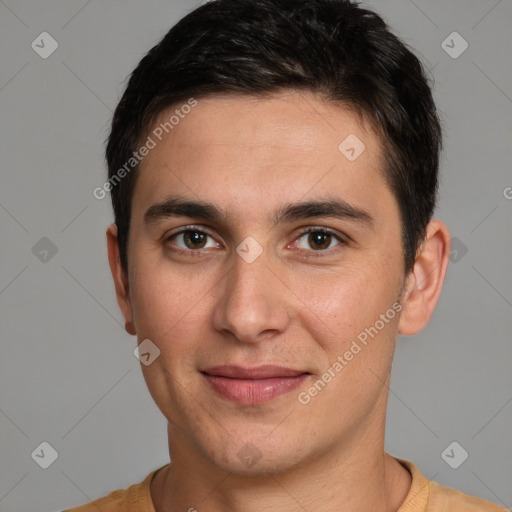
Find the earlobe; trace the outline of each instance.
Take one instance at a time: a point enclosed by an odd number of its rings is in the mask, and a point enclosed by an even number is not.
[[[125,329],[128,334],[136,335],[136,329],[133,320],[133,314],[129,290],[129,282],[128,277],[121,263],[117,235],[117,226],[113,224],[108,227],[106,234],[109,264],[114,283],[116,293],[117,301],[125,320]]]
[[[136,330],[134,325],[133,322],[129,321],[127,322],[125,322],[125,330],[128,334],[135,335],[136,335]]]
[[[450,234],[445,224],[437,220],[433,220],[427,225],[425,238],[418,251],[412,271],[407,278],[403,300],[403,307],[398,328],[399,334],[406,335],[416,334],[426,326],[432,315],[440,295],[449,260],[450,248]]]

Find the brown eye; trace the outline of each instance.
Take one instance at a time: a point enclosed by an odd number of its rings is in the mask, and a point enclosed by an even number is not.
[[[208,236],[204,233],[197,231],[192,231],[190,230],[183,233],[183,240],[186,246],[190,249],[199,249],[203,248],[206,242]]]
[[[302,233],[302,234],[298,239],[297,245],[300,249],[309,250],[313,250],[314,252],[318,252],[326,250],[336,246],[342,244],[343,240],[338,236],[323,229],[313,229],[311,228]]]
[[[326,249],[329,247],[332,237],[330,234],[321,232],[316,232],[312,233],[309,233],[308,242],[312,248],[319,249]]]
[[[168,237],[166,242],[172,242],[179,250],[192,252],[203,249],[216,248],[218,247],[218,245],[210,234],[199,229],[192,229],[184,229]]]

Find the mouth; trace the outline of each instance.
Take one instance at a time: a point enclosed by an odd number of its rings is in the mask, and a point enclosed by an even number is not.
[[[244,405],[260,405],[270,401],[297,388],[309,377],[310,372],[282,367],[269,365],[255,367],[227,366],[210,367],[200,372],[210,386],[217,394],[230,401]]]

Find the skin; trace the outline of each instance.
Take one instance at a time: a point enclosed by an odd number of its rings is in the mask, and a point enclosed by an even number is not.
[[[198,104],[143,160],[134,193],[128,249],[129,275],[120,266],[115,224],[107,230],[109,258],[119,304],[130,332],[137,335],[139,343],[148,338],[160,349],[160,356],[149,366],[141,365],[150,393],[168,421],[169,452],[173,463],[158,473],[150,486],[156,512],[185,510],[212,511],[301,510],[396,511],[404,501],[411,484],[410,472],[384,451],[384,431],[391,365],[398,334],[413,335],[428,323],[440,293],[448,261],[450,235],[444,223],[431,220],[411,273],[404,275],[399,208],[383,178],[379,137],[350,110],[327,102],[312,93],[290,91],[263,98],[219,95],[197,100]],[[311,373],[299,388],[262,405],[239,405],[218,395],[207,384],[199,369],[222,364],[256,365],[273,364]],[[324,216],[272,224],[271,214],[287,202],[339,198],[368,213],[373,223]],[[371,326],[399,300],[403,309],[305,406],[298,401],[298,393],[309,389],[365,329]],[[172,217],[145,224],[144,212],[170,196],[210,202],[227,212],[220,222],[188,217]],[[352,163],[337,148],[350,133],[365,143],[366,150]],[[237,254],[236,247],[250,235],[264,250],[251,264]],[[179,230],[192,225],[212,235],[196,245],[187,245],[183,234],[173,237]],[[300,230],[307,227],[330,229],[336,236],[312,240]],[[249,443],[255,447],[259,458],[252,466],[236,454]],[[167,119],[174,108],[162,114],[155,124]]]

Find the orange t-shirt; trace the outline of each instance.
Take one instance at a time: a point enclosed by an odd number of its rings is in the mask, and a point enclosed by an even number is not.
[[[440,485],[435,482],[427,480],[413,463],[402,459],[396,459],[412,474],[412,483],[408,494],[398,512],[507,512],[507,509],[490,502]],[[84,505],[63,511],[64,512],[155,512],[150,493],[150,483],[153,477],[161,467],[148,475],[141,483],[133,485],[125,489],[115,491],[104,497]]]

